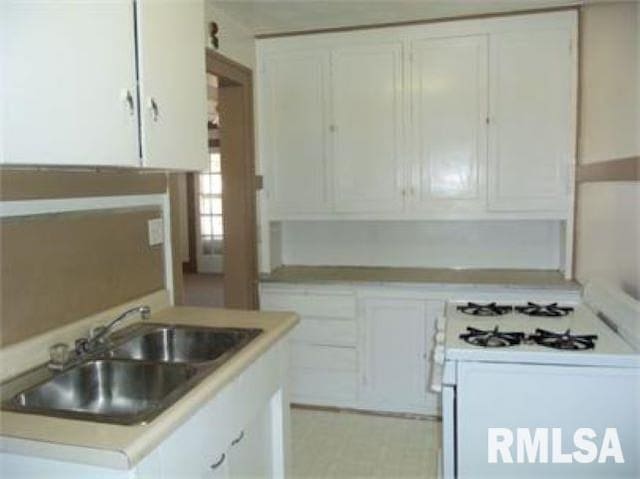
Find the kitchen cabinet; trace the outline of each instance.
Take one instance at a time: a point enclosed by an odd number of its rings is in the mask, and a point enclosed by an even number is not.
[[[262,284],[261,289],[261,309],[273,311],[295,311],[302,319],[292,333],[289,383],[292,402],[296,403],[402,413],[438,414],[437,396],[427,389],[427,382],[430,372],[435,322],[443,307],[443,300],[431,300],[421,294],[408,295],[401,293],[395,294],[382,287],[373,289],[342,285],[337,286],[277,285]]]
[[[488,55],[486,34],[474,36],[415,40],[411,45],[411,88],[413,111],[413,140],[416,162],[411,172],[410,202],[413,209],[483,211],[486,205],[486,144],[488,107],[487,70]]]
[[[572,214],[570,185],[575,153],[576,76],[577,54],[572,45],[577,37],[576,12],[566,11],[468,21],[456,21],[382,29],[258,40],[258,125],[261,132],[260,154],[267,173],[268,218],[275,221],[318,219],[446,220],[523,219],[568,220]],[[274,78],[283,86],[274,86]]]
[[[334,153],[333,170],[335,211],[340,212],[398,212],[403,208],[402,146],[403,125],[402,90],[402,43],[392,43],[340,48],[332,50],[332,106],[335,121],[332,126]]]
[[[329,107],[328,103],[329,53],[319,50],[305,50],[286,55],[276,54],[269,57],[265,64],[265,93],[262,106],[266,120],[261,126],[261,137],[265,145],[264,154],[269,173],[270,207],[276,211],[316,213],[330,211],[329,142]]]
[[[571,101],[573,67],[572,38],[567,29],[544,29],[501,33],[491,36],[490,94],[491,108],[489,143],[489,209],[494,210],[563,210],[569,206],[570,159],[575,135],[572,127],[575,108]]]
[[[152,0],[97,2],[21,2],[11,0],[0,5],[3,71],[0,163],[18,165],[143,167],[183,170],[201,170],[207,165],[206,80],[204,50],[204,9],[202,0],[157,2]]]

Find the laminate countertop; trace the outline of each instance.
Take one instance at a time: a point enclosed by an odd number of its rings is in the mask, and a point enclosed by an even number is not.
[[[261,280],[266,283],[289,283],[293,284],[320,283],[392,283],[472,285],[482,285],[553,289],[579,290],[580,286],[577,282],[566,280],[561,272],[549,270],[508,269],[444,269],[422,268],[368,267],[326,266],[283,266],[267,274],[262,275]]]
[[[2,411],[0,434],[0,450],[16,453],[65,460],[70,457],[75,458],[72,462],[79,462],[117,469],[130,469],[156,447],[166,437],[227,384],[239,375],[254,361],[268,350],[299,321],[294,313],[278,313],[187,307],[169,307],[152,314],[150,322],[216,327],[260,328],[264,332],[240,350],[229,360],[207,376],[196,386],[161,414],[147,424],[129,425],[119,425]]]

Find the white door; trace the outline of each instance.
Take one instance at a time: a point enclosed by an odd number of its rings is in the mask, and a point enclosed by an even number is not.
[[[272,215],[292,213],[314,213],[330,211],[330,202],[328,161],[329,155],[328,146],[329,52],[316,50],[289,52],[266,57],[263,72],[264,78],[263,103],[264,113],[261,134],[267,157],[265,163],[269,165],[269,177],[268,190]]]
[[[184,170],[203,170],[207,167],[208,149],[206,77],[205,54],[204,8],[202,0],[191,0],[187,2],[176,0],[138,0],[138,34],[140,75],[143,165],[148,167]]]
[[[415,406],[425,405],[427,390],[427,331],[426,327],[427,313],[426,302],[419,300],[397,299],[376,299],[364,299],[365,356],[363,392],[367,403],[382,410],[397,410],[411,412]]]
[[[135,72],[134,15],[132,2],[128,0],[115,0],[108,2],[69,1],[63,2],[32,2],[9,0],[0,2],[0,58],[2,75],[1,140],[0,162],[16,164],[65,165],[102,165],[139,166]]]
[[[230,478],[264,478],[273,477],[273,453],[271,420],[272,420],[270,405],[267,405],[237,436],[232,442],[228,452],[228,473]]]
[[[467,209],[483,211],[486,203],[486,132],[487,109],[487,36],[469,36],[467,37],[417,40],[411,44],[411,82],[413,121],[413,144],[417,161],[411,171],[410,199],[413,209],[452,210]]]
[[[334,123],[332,127],[334,148],[333,163],[335,209],[339,212],[357,212],[388,213],[402,210],[403,204],[402,133],[402,45],[398,43],[387,43],[335,49],[332,53],[332,86]]]
[[[569,196],[568,173],[572,160],[572,99],[572,73],[574,57],[571,51],[571,34],[567,29],[511,32],[492,35],[490,42],[490,97],[489,158],[489,209],[494,210],[567,210]]]

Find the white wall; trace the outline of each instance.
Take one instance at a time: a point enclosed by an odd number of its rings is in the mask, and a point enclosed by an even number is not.
[[[289,265],[337,265],[370,266],[458,268],[512,268],[559,269],[562,243],[560,222],[548,221],[432,221],[428,222],[392,221],[379,222],[373,221],[316,221],[312,222],[282,222],[282,263]]]
[[[584,6],[581,18],[581,49],[581,130],[579,147],[581,164],[612,159],[629,157],[640,154],[640,2],[611,2]]]
[[[582,45],[581,66],[582,70],[580,155],[579,162],[583,164],[640,155],[640,4],[636,2],[613,2],[604,4],[592,4],[584,7],[582,18]],[[636,182],[603,182],[581,185],[578,190],[578,207],[576,221],[576,245],[575,258],[576,278],[583,283],[593,278],[603,278],[616,284],[640,300],[640,184]]]
[[[235,61],[255,70],[256,57],[255,52],[255,41],[253,35],[250,31],[215,7],[211,5],[211,1],[206,1],[205,6],[205,13],[207,40],[209,37],[209,22],[215,21],[218,25],[219,52]]]

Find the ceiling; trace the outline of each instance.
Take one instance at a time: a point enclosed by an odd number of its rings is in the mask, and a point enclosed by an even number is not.
[[[265,34],[340,27],[421,20],[447,17],[554,7],[583,3],[579,0],[285,0],[208,0],[212,5],[254,34]]]

